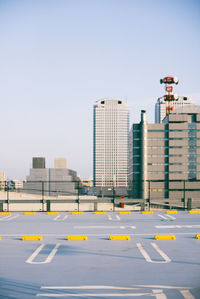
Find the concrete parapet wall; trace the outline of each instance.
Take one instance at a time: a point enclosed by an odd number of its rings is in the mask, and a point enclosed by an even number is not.
[[[46,211],[47,207],[46,204],[40,203],[31,203],[33,202],[27,203],[20,203],[16,201],[16,203],[3,203],[1,211],[9,211],[13,212],[20,211],[24,212],[29,211]]]
[[[113,211],[113,204],[111,203],[97,203],[97,211]]]
[[[79,211],[94,211],[94,203],[82,203],[80,204],[79,205]]]
[[[50,206],[50,210],[53,211],[78,211],[78,203],[51,203]]]

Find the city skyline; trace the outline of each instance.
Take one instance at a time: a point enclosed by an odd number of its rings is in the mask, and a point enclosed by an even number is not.
[[[93,132],[92,123],[94,102],[103,98],[119,98],[126,99],[130,107],[130,125],[139,121],[141,109],[147,110],[148,122],[154,123],[154,106],[158,97],[162,97],[164,93],[163,88],[159,83],[160,78],[169,75],[177,76],[181,82],[176,88],[177,94],[184,95],[192,98],[196,105],[200,105],[200,89],[199,85],[200,69],[199,53],[200,47],[199,26],[200,4],[196,1],[169,1],[163,4],[158,1],[58,1],[21,1],[1,1],[0,2],[0,63],[1,67],[0,80],[1,120],[1,143],[0,170],[5,172],[8,179],[25,179],[31,164],[31,158],[35,156],[45,156],[49,167],[53,167],[50,163],[55,156],[67,158],[69,168],[75,170],[80,177],[92,177],[92,146]]]

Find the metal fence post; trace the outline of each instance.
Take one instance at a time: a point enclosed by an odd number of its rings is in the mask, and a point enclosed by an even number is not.
[[[151,181],[149,180],[148,182],[150,183],[148,184],[149,186],[148,185],[149,189],[149,212],[151,209]]]
[[[9,204],[10,204],[9,199],[9,186],[8,182],[9,181],[5,182],[7,187],[7,210],[9,213],[9,207],[10,209]]]
[[[113,210],[115,213],[115,190],[113,185]]]
[[[40,182],[42,183],[42,210],[44,213],[45,209],[44,206],[45,208],[45,204],[44,191],[44,181]]]
[[[78,202],[78,213],[80,211],[80,207],[79,194],[79,190],[80,186],[79,185],[79,180],[78,182],[78,192],[77,196]]]
[[[184,181],[184,211],[186,208],[186,196],[185,183],[185,179]]]

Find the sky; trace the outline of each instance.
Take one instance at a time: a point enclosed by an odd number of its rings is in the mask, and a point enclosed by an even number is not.
[[[157,98],[164,95],[164,86],[159,84],[160,78],[170,75],[179,77],[179,83],[175,88],[175,93],[192,97],[196,104],[200,106],[200,1],[190,0],[170,0],[166,1],[158,0],[0,0],[0,122],[1,126],[0,153],[0,171],[5,172],[7,179],[26,179],[32,164],[32,157],[46,157],[46,167],[53,167],[53,157],[66,157],[68,168],[75,170],[81,178],[92,178],[93,144],[93,106],[98,99],[114,97],[127,99],[130,109],[130,124],[140,122],[140,110],[146,109],[148,122],[154,122],[154,108]]]

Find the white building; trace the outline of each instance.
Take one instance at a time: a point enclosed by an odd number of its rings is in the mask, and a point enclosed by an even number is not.
[[[103,99],[96,102],[94,106],[94,128],[93,151],[93,169],[94,187],[105,187],[109,186],[118,187],[126,187],[127,185],[128,152],[128,143],[129,121],[129,106],[125,100],[117,99]]]
[[[155,123],[162,123],[162,122],[166,115],[166,106],[167,104],[165,100],[164,102],[164,97],[159,97],[161,98],[158,98],[157,102],[155,105]],[[194,103],[192,99],[191,98],[179,95],[177,100],[172,102],[173,110],[180,108],[186,105],[194,105]]]

